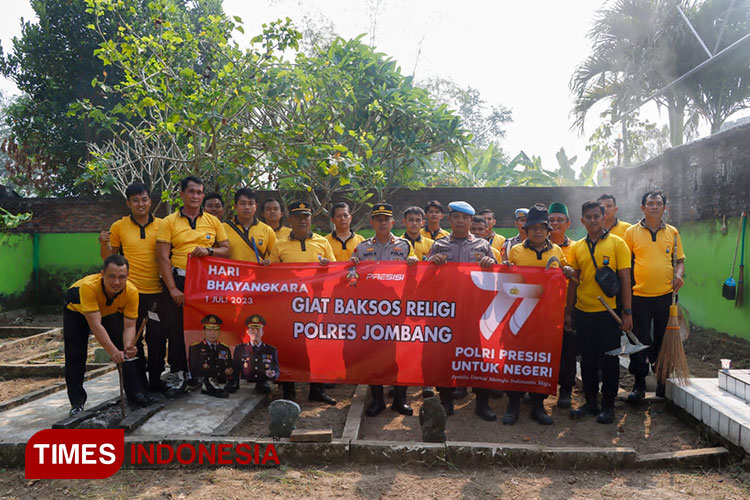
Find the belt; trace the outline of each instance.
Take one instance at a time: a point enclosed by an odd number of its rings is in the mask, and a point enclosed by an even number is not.
[[[172,270],[174,275],[181,277],[186,277],[186,271],[187,270],[176,267],[173,267]]]

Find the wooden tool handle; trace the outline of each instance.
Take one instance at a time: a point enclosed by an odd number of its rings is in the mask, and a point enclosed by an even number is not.
[[[598,296],[597,298],[607,310],[610,314],[616,321],[619,326],[622,326],[622,320],[617,314],[601,296]]]

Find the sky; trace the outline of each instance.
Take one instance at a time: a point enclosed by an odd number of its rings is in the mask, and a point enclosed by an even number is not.
[[[555,153],[563,146],[568,156],[579,155],[578,165],[583,164],[587,156],[584,147],[598,120],[598,113],[591,114],[584,134],[571,129],[572,119],[569,114],[573,100],[567,84],[575,68],[588,55],[589,45],[586,36],[597,10],[605,4],[605,0],[580,0],[570,1],[548,0],[455,1],[437,0],[307,0],[224,0],[224,12],[243,19],[246,37],[237,39],[248,44],[250,38],[260,32],[262,24],[287,16],[301,26],[307,16],[318,24],[332,23],[336,33],[347,39],[366,32],[365,41],[373,41],[375,47],[397,61],[404,75],[414,75],[417,81],[438,77],[451,79],[463,87],[475,87],[489,104],[504,105],[513,111],[513,122],[507,125],[507,136],[500,144],[511,157],[523,149],[528,155],[540,155],[547,170],[557,168]],[[3,5],[6,14],[0,18],[0,36],[4,51],[8,51],[13,37],[20,35],[20,19],[36,19],[28,0],[13,0]],[[0,89],[9,94],[19,94],[12,82],[0,78]],[[663,121],[653,110],[641,116]]]

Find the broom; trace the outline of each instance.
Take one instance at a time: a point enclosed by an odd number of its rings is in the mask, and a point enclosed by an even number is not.
[[[744,284],[744,264],[745,242],[745,232],[747,216],[743,211],[742,224],[742,238],[740,259],[739,280],[738,278],[736,297],[735,306],[740,308],[743,306]]]
[[[734,300],[736,297],[736,291],[737,285],[734,279],[734,273],[737,255],[739,250],[740,238],[742,231],[742,224],[739,225],[734,256],[729,279],[728,277],[722,285],[722,296],[728,300]],[[742,211],[741,220],[744,220],[745,213]]]
[[[657,380],[660,384],[665,384],[667,379],[671,376],[676,379],[682,385],[688,385],[690,376],[688,364],[682,343],[682,339],[685,335],[680,334],[679,308],[677,304],[677,295],[673,290],[672,297],[672,303],[669,310],[669,319],[660,350],[658,354],[655,369],[655,373]],[[677,236],[675,236],[675,243],[672,256],[673,258],[673,267],[676,267]]]

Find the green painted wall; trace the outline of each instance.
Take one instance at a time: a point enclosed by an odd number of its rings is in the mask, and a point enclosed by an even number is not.
[[[39,235],[39,304],[62,304],[62,297],[65,290],[76,280],[86,275],[97,271],[101,263],[97,233],[48,233]]]
[[[19,307],[29,303],[32,298],[33,290],[33,236],[29,234],[1,234],[0,241],[0,309],[9,309]]]
[[[686,283],[680,293],[680,302],[687,308],[691,322],[706,328],[710,328],[750,340],[750,298],[747,294],[750,290],[746,283],[744,289],[745,299],[743,308],[735,308],[734,302],[722,298],[722,285],[729,276],[736,243],[739,217],[727,221],[728,232],[724,236],[720,230],[722,221],[718,220],[683,223],[679,228],[686,256]],[[750,256],[750,233],[745,250],[746,261]],[[740,258],[738,254],[734,280],[738,280]],[[745,280],[750,279],[750,269]],[[750,260],[745,264],[750,265]]]

